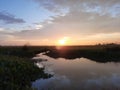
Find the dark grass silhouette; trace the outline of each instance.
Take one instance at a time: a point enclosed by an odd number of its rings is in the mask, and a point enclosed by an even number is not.
[[[25,58],[16,57],[16,56],[0,55],[0,90],[34,90],[31,87],[31,82],[34,81],[39,78],[50,78],[52,75],[45,73],[44,72],[44,68],[41,68],[41,69],[36,66],[32,61]]]
[[[71,59],[80,58],[82,57],[87,58],[93,60],[97,62],[102,62],[100,63],[104,62],[102,63],[109,62],[120,62],[120,45],[112,44],[108,44],[106,45],[101,45],[97,46],[99,45],[93,46],[76,46],[64,47],[60,50],[58,50],[54,48],[54,50],[52,49],[49,51],[51,52],[46,54],[49,56],[55,58],[63,57],[64,58]]]
[[[70,59],[79,58],[83,57],[86,58],[99,62],[120,62],[120,45],[116,44],[105,44],[103,45],[99,45],[83,46],[58,46],[60,47],[52,46],[21,46],[13,47],[15,46],[11,47],[12,46],[4,47],[0,47],[0,54],[3,55],[16,56],[20,57],[31,58],[35,56],[36,54],[47,51],[51,51],[45,55],[47,55],[54,58],[58,58],[61,57]]]
[[[38,50],[38,47],[32,47],[32,48],[28,46],[24,45],[26,46],[0,46],[0,90],[34,90],[31,87],[31,82],[34,81],[39,78],[49,78],[53,76],[44,72],[44,68],[41,68],[41,69],[37,67],[31,59],[36,54],[40,52],[42,52],[43,48],[42,48]]]

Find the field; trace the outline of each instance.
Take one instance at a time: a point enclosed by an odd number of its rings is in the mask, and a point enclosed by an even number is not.
[[[119,62],[120,60],[120,45],[113,45],[109,44],[111,45],[103,45],[87,46],[73,46],[61,47],[57,47],[57,50],[56,47],[54,49],[50,50],[49,49],[50,53],[46,54],[51,57],[57,58],[61,57],[69,59],[80,58],[82,57],[87,58],[93,60],[97,62]]]

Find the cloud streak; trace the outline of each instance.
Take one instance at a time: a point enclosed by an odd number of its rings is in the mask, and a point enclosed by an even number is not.
[[[77,11],[84,10],[82,11],[86,10],[92,12],[100,13],[101,15],[101,12],[105,14],[110,13],[112,14],[112,11],[115,11],[116,13],[120,12],[120,11],[116,11],[116,9],[119,9],[120,5],[120,1],[118,0],[108,0],[110,1],[106,0],[102,1],[104,0],[41,0],[43,1],[39,0],[33,0],[40,4],[40,6],[41,6],[51,11],[60,11],[65,8],[69,8],[70,11]]]
[[[53,22],[54,25],[51,27],[53,27],[59,32],[64,31],[70,33],[70,32],[74,34],[82,33],[83,34],[90,34],[107,33],[113,33],[120,32],[120,28],[119,24],[120,18],[120,0],[101,0],[42,0],[44,1],[38,0],[33,0],[40,4],[41,7],[43,7],[48,10],[52,12],[57,13],[59,12],[59,14],[55,16],[53,16],[51,22]],[[64,14],[66,15],[61,16],[61,12],[64,13],[66,9],[67,7],[68,13]],[[64,8],[65,10],[63,10]],[[74,31],[76,32],[73,32]]]
[[[5,12],[0,12],[0,21],[4,22],[6,24],[14,24],[21,23],[25,23],[25,21],[24,20],[20,18],[16,18],[15,16]]]

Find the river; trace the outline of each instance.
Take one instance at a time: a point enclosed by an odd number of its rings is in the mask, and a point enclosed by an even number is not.
[[[43,59],[43,61],[41,62],[35,63],[40,67],[44,66],[45,68],[45,72],[46,72],[53,75],[53,77],[46,79],[39,79],[35,81],[32,83],[32,87],[37,89],[38,90],[120,90],[120,63],[109,62],[107,63],[99,63],[89,59],[85,58],[67,59],[63,58],[59,58],[55,59],[45,55],[42,53],[33,58],[36,59]]]

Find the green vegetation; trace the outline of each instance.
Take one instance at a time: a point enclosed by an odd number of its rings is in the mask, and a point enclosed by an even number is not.
[[[0,55],[6,55],[13,56],[24,57],[31,58],[35,56],[37,54],[41,52],[43,52],[44,48],[42,47],[26,46],[0,46]]]
[[[48,78],[52,76],[45,73],[44,74],[44,70],[43,72],[44,68],[39,69],[32,61],[22,58],[14,56],[9,56],[7,55],[3,56],[5,55],[0,55],[0,90],[32,90],[31,86],[31,82],[39,78]]]
[[[85,46],[67,46],[67,47],[65,46],[60,48],[59,50],[55,48],[50,50],[50,51],[51,52],[46,54],[51,57],[57,58],[61,57],[69,59],[80,58],[82,57],[87,58],[93,60],[97,62],[103,62],[101,63],[110,62],[120,62],[120,45],[114,44],[104,44],[106,45],[101,45]]]

